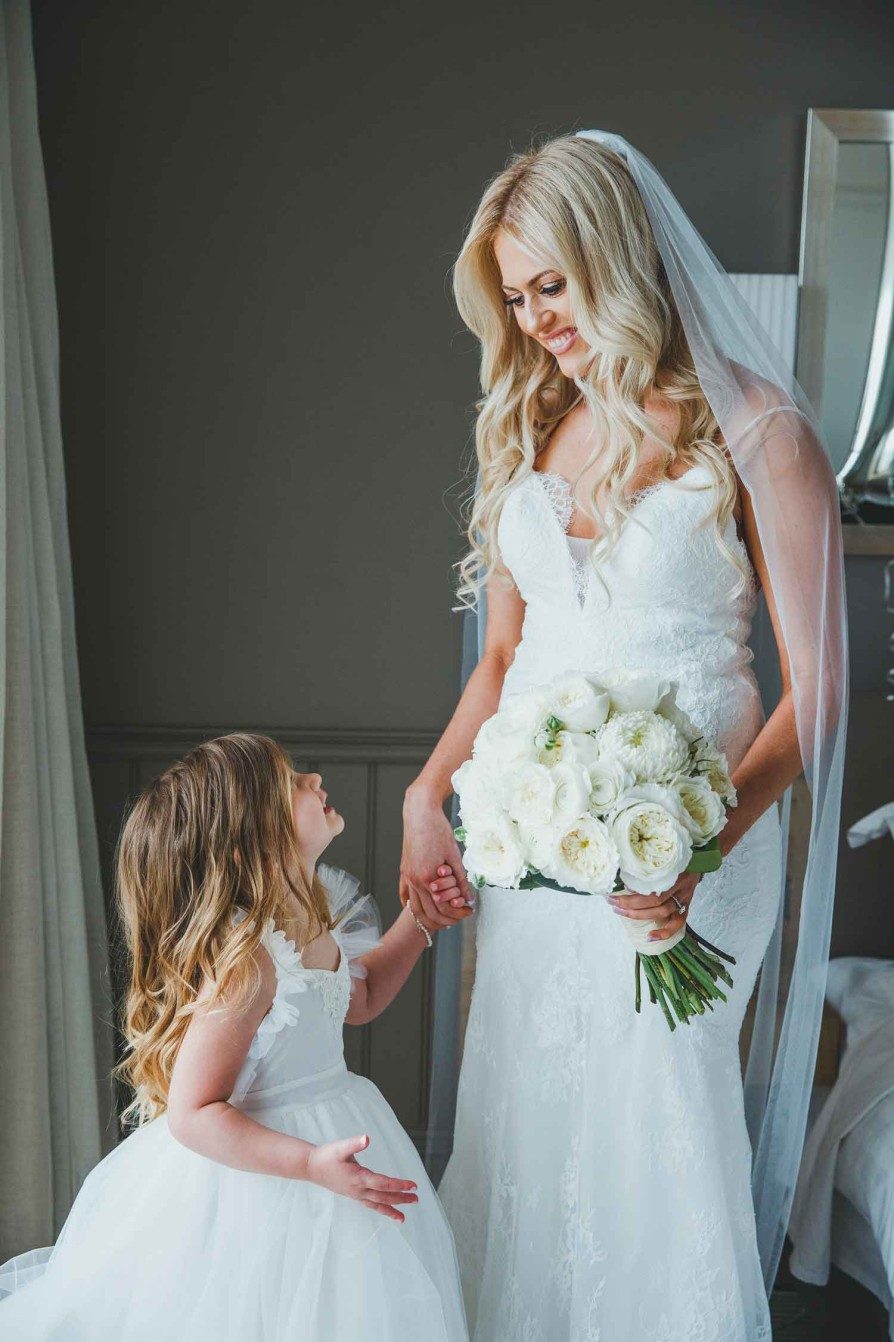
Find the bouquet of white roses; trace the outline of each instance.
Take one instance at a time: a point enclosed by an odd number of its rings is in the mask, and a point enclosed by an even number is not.
[[[574,673],[505,698],[498,712],[480,726],[471,756],[453,776],[461,823],[455,834],[465,846],[465,865],[473,884],[528,889],[544,887],[581,894],[608,896],[621,889],[643,894],[669,890],[683,871],[715,871],[722,862],[717,837],[737,799],[724,756],[676,704],[677,684],[646,671],[617,669],[593,678]],[[660,1004],[670,1028],[712,1008],[715,999],[727,1001],[718,981],[733,985],[723,962],[736,963],[688,926],[660,942],[647,941],[655,922],[625,919],[627,933],[635,947],[635,1007],[641,1009],[641,973],[646,977],[651,1002]]]

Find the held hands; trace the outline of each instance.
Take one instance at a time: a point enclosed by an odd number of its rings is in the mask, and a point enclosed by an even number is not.
[[[404,807],[404,840],[401,860],[399,893],[402,906],[407,906],[431,933],[451,926],[471,915],[474,893],[467,880],[458,846],[449,821],[437,800],[408,794]]]
[[[648,934],[648,941],[666,940],[684,927],[688,914],[688,910],[698,882],[701,878],[701,873],[684,872],[670,889],[661,893],[642,895],[630,892],[621,892],[609,897],[609,902],[621,916],[661,923],[661,927]],[[674,896],[684,907],[683,913],[679,913],[674,902]]]
[[[399,1204],[417,1203],[416,1184],[412,1181],[380,1175],[361,1165],[355,1158],[355,1154],[369,1146],[369,1137],[365,1134],[316,1146],[311,1149],[306,1161],[306,1176],[308,1180],[337,1194],[357,1200],[366,1207],[402,1224],[406,1215],[397,1209]]]

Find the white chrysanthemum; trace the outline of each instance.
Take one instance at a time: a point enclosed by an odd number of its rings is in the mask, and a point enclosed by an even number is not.
[[[671,698],[664,699],[657,712],[673,724],[689,744],[695,742],[702,734],[701,730],[693,721],[685,711],[680,708]]]
[[[592,813],[602,815],[612,810],[626,791],[633,787],[636,781],[634,774],[617,759],[599,759],[588,767],[590,782],[590,790],[589,808]]]
[[[493,813],[477,815],[467,833],[464,861],[467,871],[474,877],[481,877],[487,884],[508,888],[516,888],[526,871],[525,856],[521,841],[515,826],[503,813]]]
[[[575,732],[588,732],[605,722],[609,711],[609,696],[581,674],[571,673],[558,678],[548,687],[550,711],[563,725],[567,730]]]
[[[710,742],[702,741],[695,746],[694,763],[692,767],[695,774],[706,779],[713,791],[717,793],[728,806],[737,806],[737,793],[729,774],[727,756]]]
[[[618,713],[607,722],[598,735],[599,756],[604,760],[614,760],[633,773],[638,780],[661,782],[671,779],[688,765],[690,747],[673,724],[653,711],[637,711]]]
[[[696,846],[702,845],[718,834],[727,822],[723,799],[711,786],[707,778],[682,776],[671,785],[678,795],[686,812],[684,822]]]
[[[665,891],[673,885],[682,871],[688,866],[692,851],[691,838],[683,823],[657,800],[639,799],[621,807],[608,824],[619,852],[620,877],[628,891],[643,894]]]
[[[569,888],[595,895],[608,895],[614,889],[619,865],[619,853],[611,832],[604,822],[588,813],[572,824],[560,835],[551,858],[547,864],[539,868],[544,875]]]

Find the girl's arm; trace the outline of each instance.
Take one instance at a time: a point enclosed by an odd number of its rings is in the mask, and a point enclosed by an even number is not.
[[[247,1006],[201,1006],[192,1016],[176,1058],[169,1089],[167,1113],[169,1131],[174,1138],[193,1151],[235,1169],[312,1182],[355,1200],[400,1223],[405,1218],[396,1205],[418,1201],[413,1181],[382,1176],[359,1165],[354,1156],[369,1144],[366,1133],[319,1146],[266,1127],[228,1102],[254,1034],[272,1002],[276,986],[275,971],[268,953],[259,947],[255,957],[261,976],[261,985]]]
[[[452,792],[452,774],[471,754],[472,746],[481,724],[497,710],[506,674],[521,637],[525,605],[515,585],[508,586],[498,573],[487,584],[488,615],[485,646],[480,660],[469,679],[455,711],[425,766],[406,792],[403,810],[404,836],[401,864],[400,900],[434,928],[449,926],[456,918],[446,901],[440,909],[429,888],[437,867],[448,864],[457,875],[462,895],[468,900],[475,898],[466,878],[459,849],[442,805]]]
[[[348,1024],[363,1024],[375,1018],[388,1006],[403,986],[420,955],[428,944],[405,907],[375,949],[360,958],[359,962],[368,970],[366,977],[353,980],[351,1001],[346,1018]],[[457,879],[449,867],[439,867],[434,883],[440,899],[448,901],[461,895]],[[437,927],[420,919],[432,931],[437,931]]]

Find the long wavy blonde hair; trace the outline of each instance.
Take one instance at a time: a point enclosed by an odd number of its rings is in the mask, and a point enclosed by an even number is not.
[[[140,1124],[164,1112],[174,1062],[201,990],[212,986],[202,1005],[245,1002],[256,992],[260,978],[253,956],[269,917],[280,927],[295,921],[290,893],[300,910],[301,935],[306,942],[333,926],[324,885],[309,873],[298,848],[291,812],[292,763],[281,747],[268,736],[236,732],[201,744],[155,779],[137,799],[123,826],[116,852],[116,897],[132,968],[124,1009],[125,1056],[115,1071],[135,1092],[122,1118]],[[236,908],[245,912],[240,922],[233,918]]]
[[[590,410],[596,446],[580,474],[595,465],[587,509],[610,554],[631,511],[625,499],[635,475],[640,448],[646,433],[661,444],[665,474],[673,464],[707,466],[717,486],[715,503],[702,525],[711,524],[719,549],[740,573],[732,597],[746,588],[746,568],[722,535],[738,496],[735,475],[715,418],[702,389],[642,199],[623,159],[600,143],[569,134],[517,155],[487,186],[453,268],[454,295],[460,314],[481,345],[480,382],[475,438],[480,484],[467,519],[470,550],[457,566],[459,607],[474,605],[481,587],[497,566],[497,526],[509,488],[530,473],[554,426],[581,398]],[[551,353],[521,330],[501,290],[502,278],[493,247],[498,229],[565,275],[574,323],[593,354],[584,372],[571,380],[563,375]],[[649,393],[658,395],[678,408],[677,432],[671,440],[642,407]],[[604,515],[596,499],[604,485],[608,505]]]

